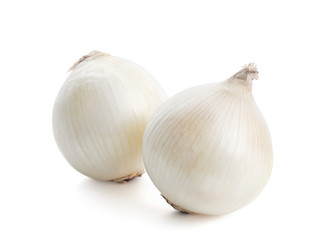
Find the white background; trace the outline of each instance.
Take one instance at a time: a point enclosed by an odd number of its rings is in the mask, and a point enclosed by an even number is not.
[[[216,1],[167,1],[122,0],[112,1],[4,1],[0,1],[0,110],[1,114],[0,135],[0,239],[209,239],[326,239],[326,145],[326,97],[325,93],[326,43],[325,27],[326,19],[324,1],[289,1],[285,0],[263,1]],[[272,177],[264,191],[253,203],[235,213],[218,217],[179,214],[166,204],[150,181],[147,175],[123,185],[94,181],[83,176],[70,167],[57,148],[52,133],[51,119],[52,109],[56,95],[67,76],[66,71],[78,58],[95,49],[129,59],[141,65],[154,75],[170,96],[190,86],[224,80],[250,61],[257,63],[261,79],[254,82],[253,94],[269,125],[273,140],[275,158]]]

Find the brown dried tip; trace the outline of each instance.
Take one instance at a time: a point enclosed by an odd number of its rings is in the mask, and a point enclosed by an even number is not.
[[[196,214],[193,212],[189,211],[174,204],[168,200],[165,196],[161,195],[166,201],[169,205],[170,205],[175,209],[181,212],[181,213],[190,214]]]
[[[259,73],[255,64],[254,63],[250,63],[246,65],[245,65],[242,70],[241,70],[234,75],[234,78],[245,81],[254,80],[256,79],[256,81],[259,77],[258,73]]]
[[[95,57],[100,56],[108,56],[109,54],[95,50],[93,52],[92,50],[89,54],[85,55],[78,60],[78,61],[74,63],[72,67],[68,70],[68,72],[76,68],[77,65],[86,60],[88,60]]]
[[[137,177],[139,177],[144,173],[140,172],[138,172],[136,173],[130,174],[126,176],[120,178],[114,179],[111,181],[118,183],[124,183],[128,182]]]

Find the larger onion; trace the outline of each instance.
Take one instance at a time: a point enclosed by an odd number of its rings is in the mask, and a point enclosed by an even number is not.
[[[153,115],[144,134],[143,147],[144,162],[148,173],[152,181],[171,205],[180,211],[214,215],[219,215],[232,212],[243,207],[255,199],[265,186],[271,173],[272,165],[272,144],[267,125],[252,96],[252,80],[258,77],[258,72],[254,64],[250,64],[225,81],[191,88],[176,95],[163,103]]]

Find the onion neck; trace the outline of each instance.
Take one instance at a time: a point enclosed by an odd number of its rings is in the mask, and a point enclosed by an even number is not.
[[[78,60],[78,61],[74,63],[72,67],[68,70],[68,72],[74,69],[82,62],[87,60],[92,59],[99,56],[109,56],[109,54],[95,50],[89,53],[90,54],[85,55]]]
[[[256,79],[258,79],[258,71],[256,65],[252,63],[248,63],[250,64],[245,65],[242,70],[239,71],[232,76],[228,79],[227,78],[227,82],[233,85],[247,89],[251,91],[252,87],[252,81]]]

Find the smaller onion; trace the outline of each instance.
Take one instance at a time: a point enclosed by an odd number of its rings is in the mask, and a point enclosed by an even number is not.
[[[102,180],[125,181],[141,175],[144,171],[144,166],[142,160],[142,138],[147,123],[153,112],[162,102],[166,97],[165,93],[152,76],[141,67],[130,61],[98,51],[94,51],[83,57],[71,67],[71,72],[58,94],[53,111],[53,130],[55,139],[60,150],[69,163],[79,172],[92,178]]]

